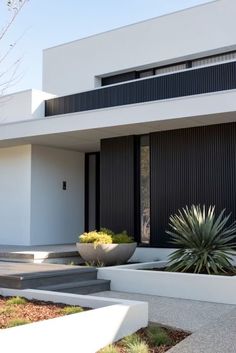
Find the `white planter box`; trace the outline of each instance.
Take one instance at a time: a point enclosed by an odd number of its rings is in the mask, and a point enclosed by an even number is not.
[[[141,270],[147,268],[151,268],[163,266],[166,262],[164,261],[160,261],[156,262],[153,262],[104,268],[99,268],[98,273],[98,277],[101,279],[107,279],[111,280],[111,290],[127,292],[153,295],[169,297],[195,300],[211,302],[231,304],[236,304],[236,276],[224,276],[206,275],[168,272],[145,270]]]
[[[18,352],[31,353],[53,352],[62,353],[68,352],[95,353],[103,347],[124,337],[133,333],[139,329],[148,325],[148,304],[144,302],[131,301],[82,295],[33,290],[20,290],[0,288],[0,295],[7,296],[22,296],[29,299],[36,299],[45,301],[49,301],[71,305],[78,305],[95,309],[76,314],[65,316],[21,326],[0,330],[1,352],[8,353]]]

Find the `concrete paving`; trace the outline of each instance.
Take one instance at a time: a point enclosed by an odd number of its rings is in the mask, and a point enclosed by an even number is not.
[[[209,322],[209,324],[203,327],[199,330],[177,345],[168,351],[168,353],[236,353],[236,310],[232,310],[227,314],[222,316],[216,320]]]
[[[236,353],[236,306],[232,305],[220,304],[180,299],[161,297],[149,295],[144,295],[132,293],[118,292],[111,291],[107,292],[95,293],[96,296],[105,296],[115,298],[121,298],[134,300],[147,301],[149,304],[149,320],[158,323],[162,325],[174,327],[188,331],[193,333],[190,336],[166,352],[169,353]]]
[[[94,295],[132,300],[145,301],[149,303],[149,321],[158,323],[162,325],[169,326],[191,332],[195,332],[204,326],[210,325],[211,323],[216,321],[221,317],[231,312],[236,309],[236,305],[219,304],[215,303],[195,301],[182,299],[171,298],[149,295],[145,295],[130,293],[110,291],[111,292],[103,292],[97,293]],[[214,353],[214,351],[210,352]]]

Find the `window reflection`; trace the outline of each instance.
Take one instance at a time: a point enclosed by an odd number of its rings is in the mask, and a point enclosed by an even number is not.
[[[140,208],[141,220],[141,243],[148,244],[150,243],[150,153],[149,138],[148,134],[140,137],[140,204],[141,210]]]

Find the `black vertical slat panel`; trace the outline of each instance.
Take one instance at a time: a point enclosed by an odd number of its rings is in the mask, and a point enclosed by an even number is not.
[[[100,223],[101,227],[109,228],[116,232],[120,232],[125,230],[131,234],[134,234],[134,136],[128,136],[119,138],[107,139],[101,141],[100,162]]]
[[[103,108],[130,104],[165,99],[206,93],[234,89],[236,88],[236,62],[226,63],[192,70],[161,76],[156,76],[143,80],[139,80],[132,82],[125,83],[113,86],[80,93],[74,95],[46,100],[45,115],[47,116],[59,114]],[[71,107],[67,106],[71,103]]]
[[[159,247],[171,247],[169,236],[165,232],[168,227],[168,221],[171,214],[175,213],[181,208],[187,205],[196,204],[215,205],[217,214],[223,209],[226,209],[226,213],[232,213],[231,217],[231,221],[236,220],[236,123],[225,124],[160,132],[151,134],[151,229],[152,245]]]
[[[131,71],[133,72],[129,72],[112,76],[102,78],[101,80],[102,86],[104,86],[117,83],[126,81],[135,79],[137,76],[137,75],[136,71]]]

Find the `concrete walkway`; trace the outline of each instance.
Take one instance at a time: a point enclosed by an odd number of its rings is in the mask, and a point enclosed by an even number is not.
[[[132,300],[145,301],[149,303],[149,321],[159,323],[163,325],[178,328],[190,332],[194,332],[213,321],[217,320],[221,316],[230,312],[234,309],[236,310],[236,306],[232,305],[188,300],[163,297],[148,295],[144,295],[132,293],[118,292],[111,291],[109,292],[103,292],[97,293],[94,295],[102,296]]]
[[[163,297],[111,291],[96,293],[93,295],[100,296],[145,301],[149,302],[149,320],[165,326],[169,326],[188,331],[192,333],[189,337],[168,351],[168,353],[236,353],[236,305],[221,304]]]
[[[217,319],[212,321],[207,325],[203,327],[199,330],[177,345],[168,351],[168,353],[236,353],[236,309],[235,309]]]

